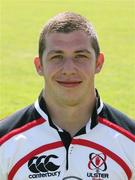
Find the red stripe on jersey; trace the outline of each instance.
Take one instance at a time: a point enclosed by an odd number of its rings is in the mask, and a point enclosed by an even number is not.
[[[56,142],[44,145],[34,150],[18,161],[13,167],[10,172],[8,176],[8,180],[13,180],[14,177],[19,168],[22,166],[29,160],[34,156],[36,156],[36,155],[46,151],[51,150],[56,148],[60,148],[60,147],[64,146],[62,142],[63,141],[59,141],[57,142]]]
[[[42,118],[38,118],[40,119],[32,120],[34,121],[30,122],[19,128],[17,128],[11,131],[0,139],[0,145],[1,145],[8,140],[14,136],[28,130],[32,128],[45,122],[46,120]]]
[[[115,124],[106,119],[99,117],[98,121],[103,124],[115,130],[124,135],[130,139],[134,142],[135,142],[135,135],[131,134],[130,132],[123,128],[118,125]]]
[[[128,180],[130,180],[132,175],[131,169],[129,167],[120,157],[108,149],[98,144],[88,140],[78,139],[74,139],[72,140],[72,144],[73,144],[89,147],[95,149],[107,155],[112,159],[118,163],[125,172],[127,174]]]

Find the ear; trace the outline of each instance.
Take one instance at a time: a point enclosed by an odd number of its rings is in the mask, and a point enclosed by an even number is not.
[[[104,54],[102,53],[100,53],[96,61],[96,66],[95,73],[99,73],[101,70],[104,63]]]
[[[39,57],[35,57],[34,59],[34,63],[36,68],[37,73],[41,76],[43,75],[43,68]]]

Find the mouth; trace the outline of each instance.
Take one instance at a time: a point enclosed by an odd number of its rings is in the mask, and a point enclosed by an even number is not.
[[[82,82],[83,81],[57,81],[58,84],[64,87],[71,88],[79,86]]]

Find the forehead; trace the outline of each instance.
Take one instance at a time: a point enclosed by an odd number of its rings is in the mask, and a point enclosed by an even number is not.
[[[91,46],[90,39],[86,33],[85,32],[77,31],[73,31],[75,32],[65,33],[58,33],[60,32],[56,33],[57,32],[53,33],[49,33],[51,34],[47,35],[46,40],[46,51],[55,50],[67,50],[67,49],[72,51],[80,49],[88,49],[92,48]]]

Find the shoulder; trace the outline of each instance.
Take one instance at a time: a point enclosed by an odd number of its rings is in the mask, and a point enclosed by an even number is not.
[[[131,133],[135,135],[135,121],[127,116],[127,115],[121,112],[115,108],[107,104],[104,104],[103,110],[101,114],[101,118],[102,117],[106,119],[110,122],[118,126],[118,127],[122,128]]]
[[[13,114],[9,116],[4,119],[0,120],[0,138],[11,131],[17,128],[19,128],[32,121],[35,119],[39,118],[37,117],[39,116],[34,107],[34,105],[30,105],[26,107],[20,110],[19,110]]]

